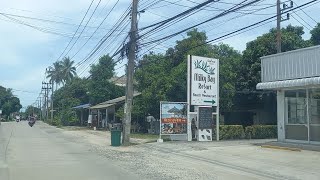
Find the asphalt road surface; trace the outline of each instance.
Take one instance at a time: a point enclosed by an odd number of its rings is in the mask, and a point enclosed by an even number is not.
[[[84,180],[127,179],[141,179],[140,177],[123,169],[116,163],[100,157],[88,147],[88,145],[75,141],[71,138],[60,134],[58,130],[50,129],[45,129],[36,123],[34,127],[29,127],[26,121],[17,123],[15,122],[4,123],[2,122],[0,126],[0,180]]]

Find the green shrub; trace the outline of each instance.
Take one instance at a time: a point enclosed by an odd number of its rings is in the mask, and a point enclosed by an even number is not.
[[[275,125],[254,125],[252,126],[247,126],[245,129],[245,134],[246,138],[251,139],[261,139],[276,138],[277,136],[277,126]]]
[[[54,117],[54,119],[53,120],[49,119],[48,120],[47,122],[46,120],[47,123],[53,126],[61,126],[61,122],[59,118],[60,117]]]
[[[244,138],[244,130],[242,126],[243,125],[220,125],[219,128],[219,138],[220,140],[235,139],[240,139]],[[213,130],[213,135],[215,138],[216,131],[215,127]]]

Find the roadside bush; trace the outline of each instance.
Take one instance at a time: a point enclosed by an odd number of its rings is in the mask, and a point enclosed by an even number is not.
[[[55,117],[51,123],[51,125],[56,126],[61,126],[61,122],[59,118]]]
[[[57,116],[61,118],[60,121],[61,121],[61,125],[66,126],[74,126],[79,124],[79,122],[74,112],[70,110],[65,110],[61,111],[59,115]]]
[[[245,137],[248,139],[264,139],[273,138],[277,138],[277,126],[275,125],[255,125],[251,126],[247,126],[245,129]]]
[[[219,128],[219,138],[220,140],[235,139],[241,139],[245,137],[244,130],[242,126],[243,125],[220,125]],[[216,132],[215,131],[215,127],[213,130],[213,136],[215,137]]]

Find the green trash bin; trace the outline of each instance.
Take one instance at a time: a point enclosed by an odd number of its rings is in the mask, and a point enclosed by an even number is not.
[[[121,144],[121,130],[116,129],[112,129],[111,132],[111,146],[120,146]]]

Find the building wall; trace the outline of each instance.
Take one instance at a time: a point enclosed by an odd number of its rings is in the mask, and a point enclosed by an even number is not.
[[[308,48],[300,49],[283,53],[271,55],[269,56],[261,57],[261,82],[269,82],[286,80],[302,78],[314,77],[320,75],[320,59],[319,61],[320,53],[320,46],[315,46]]]

